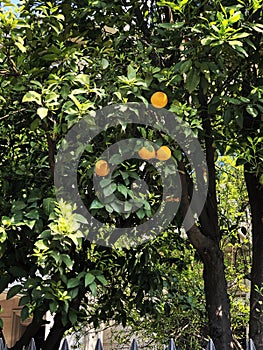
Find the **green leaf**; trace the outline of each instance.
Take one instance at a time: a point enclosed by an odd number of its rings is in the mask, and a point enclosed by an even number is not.
[[[245,49],[239,46],[235,46],[235,50],[241,53],[242,58],[243,56],[248,57],[248,54]]]
[[[230,17],[231,24],[232,23],[234,23],[240,20],[241,16],[241,12],[239,11],[235,13],[234,12],[233,16]]]
[[[108,186],[104,188],[103,189],[103,193],[105,197],[110,196],[112,194],[116,191],[117,185],[114,183],[113,183]]]
[[[132,204],[127,201],[126,201],[124,205],[124,211],[126,212],[130,212],[132,210],[133,206]]]
[[[50,310],[51,314],[54,314],[57,310],[59,305],[57,301],[54,300],[50,302],[49,305]]]
[[[241,41],[237,40],[230,40],[232,41],[228,41],[229,45],[233,47],[239,46],[243,46],[243,43]]]
[[[29,212],[25,214],[25,217],[29,219],[38,220],[39,218],[39,211],[36,209],[34,209]]]
[[[108,283],[104,276],[103,275],[99,275],[95,277],[104,285],[102,286],[106,286]]]
[[[85,287],[86,287],[92,283],[94,282],[95,278],[95,276],[90,273],[86,273],[85,278]]]
[[[93,296],[96,296],[97,294],[97,284],[95,282],[91,282],[93,283],[89,284],[89,288],[91,291]]]
[[[86,74],[78,74],[74,80],[79,82],[83,84],[84,85],[89,85],[90,83],[90,76]]]
[[[4,227],[0,227],[0,256],[3,252],[4,248],[3,243],[7,240],[8,236],[5,228]],[[11,225],[11,222],[10,223]]]
[[[180,71],[181,73],[185,73],[189,71],[189,70],[192,66],[192,60],[185,60],[187,61],[183,61],[180,66]]]
[[[42,199],[43,194],[39,188],[36,188],[32,190],[31,189],[28,200],[27,201],[31,203],[34,202],[38,201],[38,200]],[[38,206],[37,202],[36,204],[35,202],[36,206],[37,208]]]
[[[63,311],[61,321],[62,321],[62,325],[65,327],[67,325],[68,321],[68,315],[65,311],[64,313]]]
[[[16,285],[12,287],[8,290],[6,298],[9,299],[16,295],[21,291],[22,287],[22,285]]]
[[[39,107],[37,110],[37,113],[40,118],[43,119],[48,115],[48,108],[43,107]]]
[[[62,261],[60,254],[56,251],[52,250],[50,254],[50,256],[54,259],[56,263],[60,263],[61,259]]]
[[[48,247],[44,241],[42,240],[37,240],[35,244],[35,247],[39,249],[41,251],[48,249]]]
[[[106,179],[102,179],[99,183],[101,188],[103,188],[107,186],[112,183],[112,179],[110,178],[104,178]]]
[[[229,98],[228,101],[232,104],[236,105],[240,105],[241,103],[242,102],[238,99],[234,98]]]
[[[80,282],[78,278],[72,278],[68,280],[67,284],[67,288],[71,289],[77,286],[79,286],[79,284]]]
[[[77,214],[74,214],[74,219],[78,222],[82,223],[83,224],[88,224],[88,221],[87,220],[83,215],[79,214],[75,213]]]
[[[70,309],[69,312],[69,319],[72,325],[74,325],[77,321],[77,315],[76,310],[72,309]]]
[[[87,92],[88,91],[84,88],[80,88],[72,90],[71,95],[73,95],[86,94]]]
[[[128,190],[123,184],[118,184],[117,188],[118,192],[119,192],[126,198],[127,198]]]
[[[58,55],[56,54],[46,54],[42,56],[41,55],[41,59],[45,61],[56,61],[58,59]]]
[[[260,33],[263,33],[263,24],[262,24],[256,23],[258,24],[252,24],[251,27],[256,31]]]
[[[113,213],[114,209],[109,205],[107,204],[105,207],[105,209],[108,211],[106,212]]]
[[[23,103],[28,102],[34,102],[40,105],[42,105],[41,99],[41,95],[38,93],[34,91],[30,91],[26,93],[23,97],[22,101]]]
[[[26,320],[30,315],[29,314],[29,308],[26,306],[24,306],[21,312],[21,317],[22,321]]]
[[[23,306],[29,303],[30,303],[31,299],[30,296],[26,295],[28,296],[22,296],[19,301],[19,306]]]
[[[26,206],[25,202],[21,201],[18,201],[14,202],[12,206],[11,211],[13,213],[20,211],[26,207]]]
[[[107,69],[109,65],[109,61],[107,59],[103,58],[101,61],[102,70],[103,69]]]
[[[49,230],[44,230],[39,237],[39,238],[43,239],[47,239],[51,237],[51,231]]]
[[[100,209],[104,207],[104,203],[103,205],[99,200],[95,199],[94,199],[90,206],[90,210],[93,209]]]
[[[145,217],[145,213],[144,209],[141,209],[137,211],[136,214],[139,219],[143,219]]]
[[[24,224],[26,225],[32,230],[36,223],[36,220],[24,220]]]
[[[75,296],[77,296],[79,292],[79,288],[77,287],[78,288],[74,288],[70,290],[68,294],[72,300],[73,299],[77,297]]]
[[[67,267],[67,268],[71,269],[73,265],[73,261],[71,259],[69,255],[65,254],[61,254],[62,261],[64,262]]]
[[[20,42],[17,41],[14,43],[22,53],[25,53],[27,51],[25,46]]]
[[[179,149],[177,149],[173,151],[173,154],[174,158],[178,160],[179,161],[181,161],[182,157],[182,151]]]
[[[245,38],[251,35],[250,33],[244,32],[242,33],[238,33],[232,36],[231,38],[234,39],[238,39]]]
[[[2,275],[0,279],[0,292],[2,292],[8,285],[9,280],[10,282],[10,277],[12,276],[6,275]]]
[[[233,117],[233,115],[230,108],[226,108],[225,112],[224,113],[224,123],[227,124],[230,122]]]
[[[128,67],[128,71],[127,76],[129,80],[136,79],[136,71],[130,64]]]
[[[71,93],[68,97],[72,100],[79,110],[80,108],[81,110],[81,104],[76,97],[72,94]]]
[[[258,112],[258,111],[250,105],[249,104],[246,108],[246,110],[251,116],[255,118],[256,116],[257,118]]]
[[[244,118],[242,113],[240,113],[236,116],[235,120],[238,126],[242,129],[243,127]]]
[[[54,198],[49,197],[44,199],[43,200],[43,209],[46,215],[50,215],[51,213],[52,211],[53,213],[55,206],[56,208],[56,204]]]
[[[169,1],[163,0],[156,3],[158,4],[156,5],[161,6],[167,6],[171,7],[172,10],[176,12],[177,11],[181,11],[182,9],[188,1],[189,0],[183,0],[179,1],[179,5],[175,4],[176,3]]]
[[[196,89],[200,81],[200,76],[197,70],[195,69],[191,69],[187,75],[185,83],[185,88],[191,93]]]
[[[174,23],[162,23],[158,24],[158,27],[170,30],[174,29],[178,29],[183,27],[185,24],[185,22],[178,22]]]
[[[239,97],[240,101],[242,101],[244,103],[249,103],[250,101],[251,100],[245,97],[241,96]]]
[[[110,205],[114,211],[118,213],[122,213],[122,206],[115,202],[111,202]]]
[[[120,164],[123,160],[123,159],[122,155],[117,153],[118,154],[114,154],[109,160],[109,162],[116,165],[116,164]]]
[[[207,37],[202,39],[201,41],[201,45],[205,46],[210,44],[211,42],[216,40],[216,38],[209,36]]]

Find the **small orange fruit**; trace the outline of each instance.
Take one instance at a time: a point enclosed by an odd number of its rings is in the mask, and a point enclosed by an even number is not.
[[[163,92],[157,91],[159,92],[155,92],[151,97],[151,103],[154,107],[158,108],[162,108],[166,106],[168,102],[168,98],[166,94]]]
[[[96,162],[95,167],[95,173],[99,176],[105,176],[109,174],[110,170],[109,166],[108,165],[107,161],[103,160],[100,160]]]
[[[159,160],[163,161],[168,160],[171,156],[171,151],[168,146],[162,146],[157,150],[156,154],[156,158]]]
[[[139,154],[140,158],[147,160],[154,158],[155,158],[155,151],[153,147],[151,146],[147,147],[142,147],[138,152],[138,156]]]

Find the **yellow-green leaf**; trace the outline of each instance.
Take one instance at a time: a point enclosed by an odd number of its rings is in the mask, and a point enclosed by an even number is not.
[[[48,108],[43,107],[39,107],[37,110],[37,113],[40,118],[43,119],[48,115]]]
[[[38,93],[34,91],[30,91],[26,93],[23,97],[22,101],[23,103],[26,102],[35,102],[39,105],[42,105],[41,99],[41,95]]]

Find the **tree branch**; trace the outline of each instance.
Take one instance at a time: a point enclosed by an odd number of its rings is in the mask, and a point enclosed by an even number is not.
[[[182,189],[181,201],[180,210],[182,217],[186,220],[186,224],[189,228],[186,233],[189,239],[192,244],[197,250],[201,257],[203,257],[204,253],[208,248],[213,246],[214,242],[202,233],[195,223],[195,221],[190,205],[190,201],[188,189],[188,185],[186,171],[185,166],[183,162],[179,162],[178,165]]]
[[[213,143],[214,142],[213,138],[212,127],[210,117],[208,110],[207,96],[203,92],[201,85],[199,91],[199,101],[201,105],[201,114],[202,122],[204,133],[204,137],[206,153],[206,158],[208,174],[208,193],[204,207],[199,219],[202,227],[202,232],[207,236],[211,238],[218,243],[221,239],[220,235],[220,231],[218,223],[218,210],[216,192],[216,182],[215,157],[215,153]]]

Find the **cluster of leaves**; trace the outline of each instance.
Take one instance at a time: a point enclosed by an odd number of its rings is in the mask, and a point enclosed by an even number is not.
[[[77,320],[77,309],[70,308],[70,304],[86,287],[96,297],[98,285],[106,286],[107,282],[103,276],[101,270],[86,270],[87,266],[83,266],[81,273],[76,265],[79,263],[71,253],[72,252],[77,255],[80,254],[82,247],[83,234],[79,231],[80,224],[83,220],[82,216],[73,213],[74,209],[68,204],[62,202],[54,210],[55,215],[49,226],[49,229],[42,232],[35,243],[33,256],[36,256],[36,264],[37,268],[36,275],[28,278],[24,284],[18,284],[9,289],[7,297],[11,297],[19,292],[24,295],[20,301],[20,305],[26,305],[21,312],[24,319],[30,316],[32,310],[40,308],[45,300],[49,302],[48,309],[53,314],[60,308],[62,308],[62,321],[65,326],[68,320],[74,325]]]
[[[89,46],[90,37],[81,38],[72,21],[76,13],[69,10],[67,6],[60,6],[47,2],[31,7],[30,2],[25,2],[25,6],[20,8],[19,15],[12,9],[1,13],[1,25],[2,37],[1,62],[3,69],[1,73],[1,147],[5,156],[1,161],[1,265],[1,291],[14,281],[18,284],[9,290],[8,297],[12,297],[19,292],[23,296],[21,300],[23,318],[36,313],[41,314],[48,310],[61,315],[63,326],[68,328],[87,317],[96,325],[109,318],[116,318],[118,322],[125,324],[131,308],[135,305],[148,312],[152,308],[150,290],[157,290],[163,286],[157,270],[152,262],[148,268],[144,260],[148,248],[139,248],[132,251],[114,251],[101,247],[97,247],[84,240],[78,229],[78,220],[84,221],[73,214],[74,208],[63,202],[55,209],[52,181],[55,154],[63,136],[71,125],[88,112],[105,104],[120,101],[127,101],[128,97],[139,95],[151,82],[146,83],[129,63],[133,60],[115,52],[122,43],[117,44],[113,42],[114,35],[103,29],[98,32],[97,45]],[[138,177],[130,163],[129,168],[123,169],[124,184],[119,183],[118,188],[121,195],[125,197],[132,191],[128,189],[131,181]],[[146,68],[144,53],[139,52],[135,66],[143,62]],[[145,212],[137,214],[140,220],[150,206],[144,200]],[[113,72],[118,68],[120,72],[119,78],[115,80]],[[93,10],[97,15],[97,7],[94,2]],[[94,164],[94,157],[90,157],[89,163]],[[156,251],[153,261],[159,257]],[[79,169],[85,168],[84,161]],[[100,23],[104,17],[104,13],[100,18]]]
[[[169,284],[164,280],[164,294],[156,293],[159,302],[156,306],[156,314],[153,316],[148,314],[142,317],[136,309],[132,311],[133,321],[128,323],[128,327],[122,330],[114,330],[112,337],[113,342],[121,344],[128,344],[131,338],[136,336],[140,343],[147,347],[154,347],[161,350],[171,336],[174,339],[178,347],[196,349],[201,346],[205,346],[207,342],[208,336],[207,320],[205,308],[205,302],[203,290],[202,269],[202,263],[198,259],[193,248],[186,245],[186,237],[176,238],[176,245],[180,250],[180,254],[176,251],[171,252],[167,244],[171,243],[172,237],[176,236],[173,231],[168,230],[163,237],[158,240],[158,248],[161,252],[160,268],[168,277]]]
[[[21,1],[19,12],[14,8],[0,12],[0,105],[1,153],[5,155],[0,160],[1,210],[0,250],[1,290],[16,279],[22,283],[10,290],[9,297],[18,292],[23,293],[24,317],[45,304],[51,311],[62,314],[63,324],[69,327],[86,317],[96,325],[112,317],[124,324],[133,319],[129,311],[135,308],[140,317],[150,311],[159,315],[165,315],[166,296],[157,301],[161,309],[156,309],[156,291],[170,289],[165,285],[166,265],[161,263],[162,247],[148,244],[131,250],[113,250],[95,246],[82,238],[79,229],[79,223],[84,220],[74,214],[74,207],[61,202],[54,213],[54,196],[52,182],[55,155],[66,132],[74,123],[91,111],[117,102],[148,101],[153,91],[161,90],[167,93],[169,100],[168,108],[190,124],[202,144],[204,134],[202,116],[205,112],[213,128],[214,144],[220,154],[237,154],[239,164],[250,164],[260,177],[262,172],[261,123],[263,85],[260,76],[262,72],[262,2],[258,0],[221,2],[199,1],[128,1],[58,1],[47,2]],[[114,174],[114,184],[105,179],[101,181],[104,196],[110,201],[104,205],[93,196],[85,199],[92,213],[102,220],[116,220],[122,209],[112,205],[113,193],[121,199],[134,199],[131,185],[138,177],[139,160],[123,162]],[[107,135],[101,135],[83,156],[79,168],[80,187],[89,193],[94,164],[103,148],[116,141],[116,136],[133,135],[134,129],[111,130]],[[154,168],[147,164],[143,177],[149,174],[149,183],[156,192],[151,198],[140,198],[140,208],[130,219],[134,222],[139,222],[153,214],[161,192],[160,182]],[[231,234],[236,245],[239,223],[233,220],[233,210],[229,212],[226,200],[220,208],[221,232]],[[175,158],[180,159],[176,145],[162,134],[159,140],[151,131],[141,127],[135,133],[160,145],[167,141]],[[203,306],[199,306],[193,294],[188,313],[182,311],[188,303],[186,294],[181,303],[174,304],[175,310],[180,310],[183,324],[198,309],[203,318]],[[188,270],[173,283],[179,288],[168,300],[185,294],[185,281],[191,278]],[[177,238],[163,255],[180,255]],[[247,134],[246,115],[254,119],[252,136]],[[237,189],[231,188],[233,199],[237,194]],[[228,265],[230,277],[236,272]],[[220,189],[222,197],[226,198],[226,190]],[[112,159],[112,164],[118,164],[118,159]],[[220,176],[222,183],[229,181]]]
[[[246,327],[249,317],[249,305],[247,295],[249,292],[249,283],[251,264],[251,229],[250,210],[248,204],[248,198],[241,167],[236,167],[236,158],[228,156],[219,156],[217,160],[218,173],[218,204],[220,225],[222,237],[221,245],[225,255],[226,275],[228,283],[228,289],[230,297],[232,314],[232,327],[236,338],[241,341],[246,338]]]
[[[175,142],[169,137],[162,138],[160,134],[150,128],[146,130],[144,126],[125,125],[123,124],[119,127],[114,128],[114,141],[119,143],[114,152],[108,159],[110,169],[114,169],[112,175],[107,177],[103,178],[96,177],[100,187],[95,190],[92,181],[94,173],[94,165],[102,153],[107,149],[107,145],[112,143],[112,133],[108,131],[97,135],[93,142],[89,144],[82,156],[80,165],[78,171],[80,192],[85,203],[93,215],[103,222],[112,223],[123,227],[130,226],[134,226],[153,216],[159,206],[163,191],[163,179],[160,173],[160,169],[166,178],[170,175],[176,172],[176,168],[177,160],[181,155]],[[152,142],[157,150],[164,143],[169,144],[173,151],[173,159],[169,162],[163,162],[155,160],[149,163],[142,159],[138,155],[138,151],[147,144],[142,138]],[[140,186],[142,180],[149,188],[143,190]],[[124,142],[127,134],[132,136],[133,138]],[[170,194],[174,193],[176,189],[171,189]],[[128,158],[130,159],[125,161],[122,160]],[[139,139],[135,141],[134,137]]]

